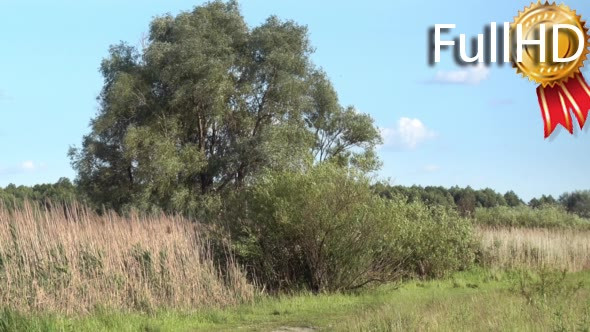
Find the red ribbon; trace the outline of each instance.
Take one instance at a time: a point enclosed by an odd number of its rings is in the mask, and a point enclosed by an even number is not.
[[[581,129],[582,129],[586,121],[590,107],[590,87],[586,82],[581,74],[577,74],[566,82],[557,82],[553,87],[547,86],[548,87],[539,86],[537,89],[537,94],[540,107],[544,122],[544,128],[545,138],[549,137],[559,123],[566,128],[573,135],[573,123],[570,110],[573,110],[575,116]]]

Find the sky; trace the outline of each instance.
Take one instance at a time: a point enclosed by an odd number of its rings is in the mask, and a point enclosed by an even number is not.
[[[559,129],[548,139],[543,139],[543,124],[533,83],[517,75],[510,65],[495,64],[488,67],[463,67],[454,62],[450,50],[443,51],[441,62],[431,66],[428,60],[428,31],[434,24],[453,23],[457,27],[446,34],[444,38],[456,38],[462,32],[469,38],[476,36],[491,22],[510,22],[530,1],[393,1],[241,0],[241,10],[248,24],[253,27],[262,23],[271,14],[309,26],[311,44],[317,49],[312,56],[313,63],[325,70],[334,84],[343,105],[351,105],[373,117],[386,140],[379,152],[383,165],[377,176],[394,184],[488,187],[502,192],[513,190],[526,200],[544,194],[558,195],[564,192],[590,188],[590,180],[586,171],[590,164],[590,134],[587,127],[572,134]],[[83,135],[89,132],[89,121],[97,112],[97,98],[103,83],[98,68],[110,45],[123,40],[138,46],[153,17],[167,13],[176,14],[183,10],[190,10],[203,1],[107,0],[55,0],[51,1],[3,0],[0,4],[0,187],[11,183],[26,185],[54,182],[61,177],[76,178],[66,154],[70,146],[79,146]],[[590,19],[590,3],[586,0],[568,0],[567,4],[584,17]],[[583,69],[583,73],[590,78],[590,71]]]

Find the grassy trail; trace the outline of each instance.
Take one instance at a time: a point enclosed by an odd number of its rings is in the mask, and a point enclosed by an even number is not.
[[[32,316],[26,317],[5,313],[0,315],[0,330],[61,331],[237,331],[309,331],[313,330],[340,331],[385,331],[428,330],[444,331],[461,330],[482,331],[495,330],[544,331],[588,331],[590,327],[590,290],[587,283],[580,288],[579,283],[590,282],[590,272],[570,273],[565,280],[556,280],[554,274],[542,283],[537,276],[525,273],[525,277],[516,273],[495,272],[479,270],[457,274],[445,280],[425,282],[409,282],[398,286],[390,285],[356,294],[325,295],[317,296],[307,294],[276,298],[267,297],[258,299],[254,304],[225,309],[210,310],[188,313],[173,311],[164,311],[151,314],[117,313],[99,311],[81,318],[50,316]]]

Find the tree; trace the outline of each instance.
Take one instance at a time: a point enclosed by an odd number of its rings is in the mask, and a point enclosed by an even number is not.
[[[565,193],[559,197],[559,201],[566,209],[569,213],[574,213],[584,218],[590,218],[590,191],[586,190],[582,191],[577,191],[570,193]]]
[[[484,189],[476,191],[477,202],[479,207],[489,208],[498,206],[502,206],[506,205],[505,198],[500,194],[489,188]]]
[[[542,205],[539,199],[535,198],[533,198],[528,202],[529,207],[534,208],[540,208]]]
[[[544,206],[550,205],[554,205],[558,204],[557,200],[551,195],[543,195],[539,198],[534,198],[529,201],[528,205],[533,208],[540,208]]]
[[[342,165],[355,165],[364,169],[374,169],[378,165],[373,149],[380,141],[379,133],[368,115],[358,113],[351,107],[340,107],[335,91],[324,73],[312,64],[309,57],[312,51],[305,26],[271,17],[264,24],[252,29],[247,26],[235,1],[225,2],[215,1],[176,16],[166,15],[152,20],[147,46],[140,51],[124,43],[111,47],[109,56],[100,67],[105,80],[99,99],[100,105],[99,113],[91,123],[91,133],[85,136],[80,149],[72,149],[70,154],[80,188],[97,204],[119,209],[131,203],[177,210],[194,207],[198,197],[240,187],[265,169],[295,169],[312,162],[334,161]]]
[[[372,147],[381,142],[380,134],[373,124],[373,120],[369,115],[360,113],[352,106],[344,108],[340,105],[335,91],[324,73],[316,70],[310,77],[311,99],[310,107],[307,113],[306,120],[308,127],[314,134],[315,140],[312,150],[313,157],[320,162],[332,159],[343,166],[352,163],[366,170],[371,170],[379,167]],[[352,149],[361,147],[361,152],[356,152]]]
[[[509,191],[504,194],[504,198],[506,202],[507,205],[511,207],[515,207],[525,203],[518,197],[518,195],[513,191]]]
[[[85,200],[79,193],[77,188],[68,178],[61,178],[54,184],[38,184],[31,187],[25,186],[16,186],[10,183],[5,189],[0,188],[0,204],[10,208],[21,207],[26,202],[44,204],[49,208],[55,205],[66,203],[71,203],[75,201],[81,202]]]
[[[551,195],[545,196],[547,195],[542,195],[539,201],[541,205],[554,205],[558,204],[557,200]]]
[[[437,187],[429,186],[424,188],[422,196],[422,202],[430,206],[436,206],[455,207],[454,200],[452,196],[446,189],[442,187]]]
[[[463,191],[459,192],[459,194],[454,197],[456,202],[457,208],[462,216],[469,216],[473,214],[477,205],[476,195],[474,190],[468,186]]]

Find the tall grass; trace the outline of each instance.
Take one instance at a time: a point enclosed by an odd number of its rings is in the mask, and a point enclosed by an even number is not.
[[[478,229],[478,233],[481,238],[482,254],[482,263],[486,266],[508,268],[526,268],[549,267],[567,270],[571,272],[590,269],[590,231],[586,230],[527,228],[490,228],[484,227]]]
[[[200,310],[187,314],[179,310],[160,311],[153,314],[109,312],[102,311],[89,315],[71,317],[60,315],[24,315],[0,312],[0,331],[163,331],[381,331],[590,331],[590,272],[563,275],[559,272],[548,273],[558,277],[556,283],[542,281],[536,271],[495,271],[484,269],[476,269],[454,274],[450,278],[427,281],[411,281],[366,289],[361,292],[312,294],[306,293],[272,297],[258,297],[255,305],[248,304],[220,309]],[[523,279],[528,280],[524,286],[527,291],[526,295],[521,293]],[[529,295],[535,299],[530,301]]]
[[[135,215],[124,217],[111,213],[100,216],[81,206],[48,209],[25,203],[23,208],[12,210],[0,206],[0,307],[26,312],[45,311],[68,313],[83,313],[99,307],[148,311],[162,307],[185,309],[205,306],[216,307],[252,300],[254,288],[249,284],[236,263],[229,257],[227,266],[218,266],[214,261],[211,250],[198,225],[179,216],[166,216],[142,217]]]

